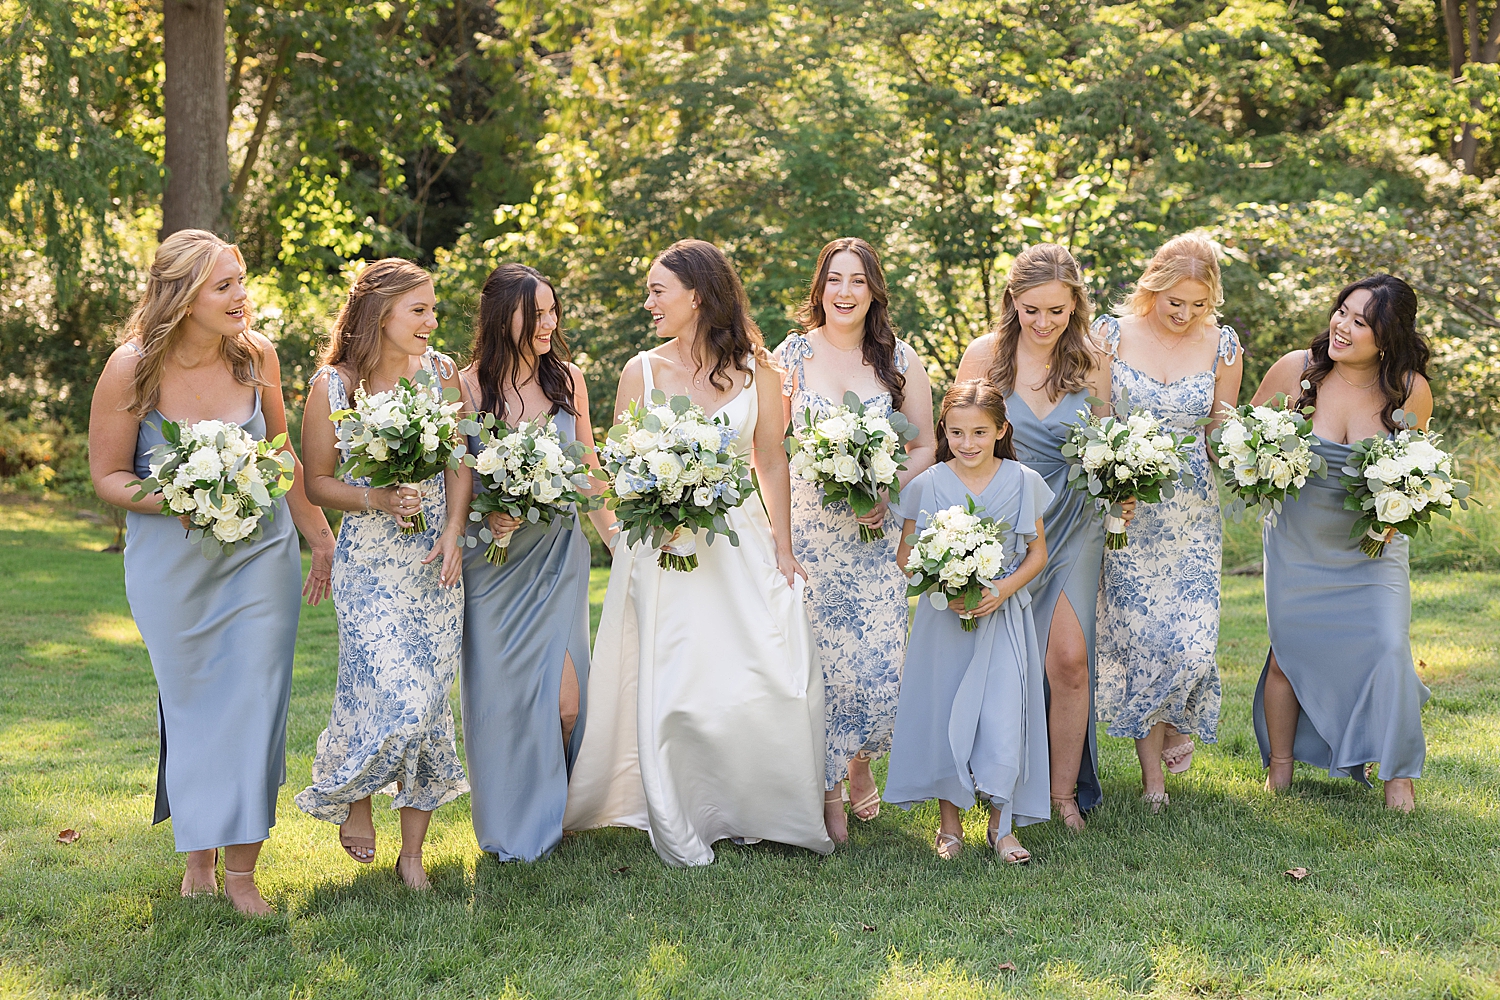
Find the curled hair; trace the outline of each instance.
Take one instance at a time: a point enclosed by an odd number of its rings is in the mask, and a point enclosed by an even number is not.
[[[732,370],[754,374],[752,357],[770,368],[779,368],[765,348],[762,333],[750,315],[748,298],[740,279],[727,257],[713,244],[698,239],[687,239],[676,242],[660,255],[656,261],[673,273],[686,289],[698,293],[698,335],[693,344],[693,360],[698,370],[708,369],[710,382],[722,393],[735,384],[728,372]]]
[[[1066,327],[1054,345],[1045,385],[1050,401],[1088,386],[1088,376],[1094,365],[1094,354],[1088,341],[1092,307],[1080,265],[1067,249],[1055,244],[1042,243],[1024,250],[1011,267],[1002,299],[1002,317],[995,331],[996,340],[994,358],[987,378],[1004,392],[1013,391],[1016,372],[1016,355],[1021,326],[1016,298],[1025,292],[1053,282],[1060,282],[1069,289],[1074,307]]]
[[[140,417],[156,407],[167,355],[176,342],[179,329],[208,280],[222,252],[232,251],[243,272],[245,262],[237,247],[204,230],[188,229],[174,232],[160,244],[149,269],[145,291],[123,328],[121,343],[139,339],[141,349],[131,379],[128,411]],[[245,329],[234,336],[220,339],[219,353],[239,383],[256,387],[269,385],[257,376],[254,365],[258,352]]]
[[[382,329],[398,298],[432,280],[431,275],[416,264],[399,258],[385,258],[369,264],[359,272],[335,321],[329,341],[320,359],[320,365],[352,368],[356,383],[368,380],[373,374],[379,359]]]
[[[1330,314],[1330,319],[1356,290],[1368,290],[1371,296],[1363,317],[1373,331],[1375,344],[1380,351],[1378,383],[1385,399],[1381,412],[1382,423],[1389,431],[1398,429],[1392,416],[1408,399],[1413,374],[1425,375],[1431,352],[1426,339],[1416,328],[1418,297],[1409,284],[1394,275],[1382,273],[1355,281],[1341,290]],[[1297,406],[1315,405],[1319,388],[1333,369],[1334,363],[1329,354],[1331,331],[1326,326],[1309,345],[1309,360],[1302,377],[1310,386],[1301,393]]]
[[[504,389],[507,385],[519,398],[519,379],[524,366],[534,370],[534,378],[556,413],[560,409],[577,417],[574,380],[568,364],[569,355],[560,324],[561,306],[552,283],[539,271],[518,263],[506,263],[495,268],[483,284],[474,328],[472,365],[480,387],[480,409],[504,418]],[[538,327],[537,312],[537,289],[544,284],[553,292],[560,323],[553,333],[551,351],[538,356],[533,341]],[[519,330],[513,327],[518,308],[520,312]]]
[[[992,418],[997,428],[1005,427],[1004,433],[996,437],[994,448],[994,457],[1017,461],[1013,443],[1013,426],[1009,423],[1004,391],[988,379],[975,379],[955,383],[946,391],[940,405],[937,427],[937,462],[951,461],[954,456],[946,436],[946,419],[954,408],[979,407]]]
[[[1186,233],[1170,239],[1158,249],[1129,295],[1116,311],[1118,315],[1144,316],[1151,312],[1157,295],[1170,289],[1183,280],[1195,280],[1209,288],[1210,319],[1216,319],[1218,310],[1224,300],[1217,246],[1209,238],[1196,233]]]
[[[896,367],[896,356],[899,349],[895,332],[890,320],[888,287],[878,255],[871,245],[861,238],[838,238],[826,244],[819,255],[807,300],[797,314],[796,319],[806,333],[827,323],[827,313],[822,299],[834,255],[842,252],[852,252],[860,258],[866,280],[871,292],[871,303],[865,318],[861,347],[862,361],[873,369],[880,383],[890,393],[892,410],[900,410],[904,402],[905,377]]]

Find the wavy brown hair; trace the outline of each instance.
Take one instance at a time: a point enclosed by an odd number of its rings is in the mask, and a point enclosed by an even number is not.
[[[865,318],[861,347],[862,360],[874,370],[877,378],[889,393],[893,410],[900,410],[904,402],[905,377],[896,367],[897,353],[900,349],[890,318],[888,287],[878,255],[872,246],[862,238],[847,237],[833,240],[825,245],[818,257],[807,300],[795,317],[805,333],[825,325],[828,317],[823,303],[823,295],[834,255],[846,251],[856,254],[861,260],[864,274],[873,299]]]
[[[480,387],[480,409],[504,418],[504,386],[508,386],[519,397],[519,379],[523,366],[531,366],[536,382],[552,405],[552,413],[563,410],[577,417],[574,380],[568,362],[570,356],[561,327],[561,304],[554,285],[539,271],[519,263],[504,263],[494,269],[483,284],[474,329],[471,364]],[[560,323],[552,335],[551,351],[538,356],[533,341],[538,327],[536,294],[540,285],[545,285],[552,291]],[[520,329],[513,328],[516,310],[520,309]]]
[[[1385,400],[1381,413],[1382,424],[1389,430],[1398,429],[1392,415],[1406,403],[1413,374],[1425,376],[1431,351],[1425,337],[1417,330],[1416,319],[1419,305],[1417,295],[1408,283],[1393,275],[1382,273],[1352,282],[1341,290],[1330,313],[1330,319],[1354,292],[1363,289],[1372,293],[1363,317],[1373,331],[1375,342],[1380,351],[1378,382]],[[1316,405],[1318,389],[1333,369],[1334,363],[1329,354],[1330,331],[1326,326],[1309,345],[1309,361],[1301,378],[1310,384],[1301,394],[1297,406]]]
[[[1002,317],[995,331],[995,352],[988,379],[1006,393],[1013,391],[1016,372],[1016,354],[1021,328],[1016,296],[1055,281],[1068,286],[1073,300],[1073,309],[1066,327],[1054,345],[1045,383],[1050,401],[1088,386],[1088,376],[1096,361],[1088,339],[1092,307],[1080,265],[1069,251],[1060,245],[1045,243],[1027,248],[1017,257],[1010,270],[1002,299]]]
[[[989,379],[974,379],[952,384],[941,401],[937,425],[937,462],[951,461],[955,457],[946,438],[946,420],[952,409],[967,407],[978,407],[992,417],[997,428],[1004,426],[1006,431],[995,439],[994,457],[1017,461],[1013,443],[1013,425],[1009,424],[1004,392]]]
[[[186,229],[171,234],[160,245],[149,268],[145,290],[122,330],[121,343],[140,340],[140,354],[132,374],[127,411],[141,417],[159,404],[161,381],[167,356],[174,345],[182,323],[207,282],[222,252],[231,251],[244,271],[244,260],[238,248],[206,230]],[[220,355],[240,384],[261,387],[269,385],[256,375],[254,364],[258,354],[245,329],[236,335],[220,339]]]
[[[415,263],[399,258],[385,258],[369,264],[359,272],[335,321],[329,340],[320,359],[320,365],[352,368],[356,384],[363,383],[373,374],[379,358],[383,325],[399,297],[431,280],[431,275]]]
[[[761,331],[750,315],[748,298],[738,274],[724,253],[711,243],[693,238],[674,242],[656,261],[673,273],[686,289],[698,293],[698,334],[693,346],[693,360],[699,371],[708,368],[710,382],[722,393],[734,385],[728,371],[741,371],[753,374],[752,356],[766,366],[779,369],[765,347]]]

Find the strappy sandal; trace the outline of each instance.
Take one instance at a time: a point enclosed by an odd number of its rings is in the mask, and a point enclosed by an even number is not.
[[[1065,797],[1051,796],[1051,803],[1059,814],[1066,828],[1075,833],[1082,832],[1086,829],[1086,823],[1075,797]]]
[[[1164,807],[1170,804],[1170,799],[1168,793],[1164,791],[1160,793],[1146,793],[1141,796],[1140,801],[1148,806],[1152,815],[1159,814]]]
[[[961,837],[940,831],[936,835],[934,845],[936,852],[941,859],[949,861],[956,859],[962,852],[964,844]]]
[[[185,898],[218,895],[217,871],[219,860],[219,848],[214,848],[213,887],[189,889],[187,882],[187,873],[185,872],[180,894]]]
[[[882,800],[877,786],[868,794],[856,802],[851,802],[850,807],[855,817],[862,822],[868,823],[879,817]],[[871,758],[862,753],[855,757],[863,762],[868,762]],[[846,787],[852,790],[852,783],[847,783]]]
[[[395,862],[394,869],[398,877],[406,887],[415,891],[427,891],[432,887],[422,864],[422,856],[420,852],[414,855],[404,852],[400,852]],[[418,864],[419,869],[422,873],[423,883],[418,885],[414,885],[406,880],[401,871],[400,865],[402,859],[415,860]]]
[[[1162,749],[1161,758],[1168,772],[1174,774],[1184,773],[1190,768],[1195,746],[1194,741],[1190,738],[1184,742]]]
[[[1031,853],[1018,843],[1015,847],[1002,847],[1003,838],[997,828],[987,829],[986,838],[989,846],[1001,860],[1008,864],[1019,865],[1027,864],[1032,858]]]
[[[1269,765],[1265,782],[1265,791],[1272,794],[1285,790],[1290,787],[1290,778],[1287,786],[1279,787],[1273,787],[1271,783],[1270,767],[1287,764],[1294,764],[1295,760],[1294,756],[1289,756],[1282,758],[1271,755],[1269,761]]]
[[[357,836],[345,833],[342,824],[339,829],[339,844],[351,858],[360,864],[371,864],[375,860],[376,848],[376,841],[373,836],[369,837]],[[369,856],[362,856],[355,851],[367,851]]]

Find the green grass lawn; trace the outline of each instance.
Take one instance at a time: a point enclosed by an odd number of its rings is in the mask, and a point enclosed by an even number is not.
[[[1265,647],[1259,578],[1227,578],[1221,651],[1225,702],[1220,744],[1200,752],[1189,775],[1168,780],[1174,803],[1158,818],[1140,809],[1132,745],[1104,737],[1105,802],[1080,838],[1053,822],[1021,833],[1036,859],[1028,868],[1005,867],[981,850],[983,815],[969,815],[969,849],[956,864],[937,861],[930,848],[937,811],[886,809],[874,824],[854,826],[852,845],[827,859],[775,846],[721,847],[716,865],[686,872],[663,867],[640,832],[604,831],[569,837],[550,861],[502,866],[478,853],[464,799],[436,813],[429,850],[434,892],[412,895],[394,877],[396,817],[378,809],[379,864],[358,867],[337,848],[334,828],[301,815],[291,797],[307,783],[316,736],[326,721],[337,661],[332,605],[305,611],[300,632],[280,821],[263,856],[259,882],[280,916],[241,920],[222,899],[181,900],[170,829],[149,826],[156,765],[156,706],[150,665],[125,603],[120,555],[101,553],[109,534],[59,507],[7,504],[0,508],[0,997],[734,997],[1500,997],[1500,573],[1421,575],[1415,583],[1414,636],[1422,674],[1435,693],[1424,713],[1430,757],[1413,816],[1386,814],[1378,793],[1300,769],[1292,795],[1264,795],[1248,706]],[[63,827],[81,832],[76,844],[54,842]],[[1300,865],[1312,873],[1300,883],[1281,874]]]

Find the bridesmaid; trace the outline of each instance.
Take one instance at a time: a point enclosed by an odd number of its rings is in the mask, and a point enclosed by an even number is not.
[[[904,566],[911,550],[906,538],[925,527],[934,513],[972,500],[982,514],[1011,525],[1004,538],[1004,571],[972,614],[980,623],[973,633],[962,630],[957,604],[938,612],[924,596],[917,602],[889,764],[886,799],[906,808],[937,797],[941,823],[934,846],[941,859],[956,859],[963,847],[961,813],[982,798],[989,803],[988,845],[1008,864],[1026,863],[1031,857],[1014,834],[1014,826],[1044,822],[1050,817],[1048,747],[1045,727],[1044,672],[1027,587],[1048,560],[1042,515],[1053,495],[1039,474],[1015,460],[1003,394],[992,382],[975,380],[956,383],[943,397],[938,428],[938,462],[916,478],[898,504],[903,526],[897,561]]]
[[[496,538],[511,533],[506,565],[494,566],[484,558],[485,545],[470,547],[464,553],[464,628],[461,699],[473,822],[480,848],[502,860],[534,860],[550,853],[561,840],[568,779],[584,730],[585,707],[579,692],[587,687],[589,664],[589,544],[575,516],[541,528],[496,512],[487,521]],[[597,465],[586,386],[581,371],[569,361],[555,289],[541,273],[515,262],[495,268],[482,288],[473,343],[474,361],[459,374],[469,409],[491,413],[511,425],[548,416],[565,445],[579,439],[586,447],[589,464]],[[614,515],[603,509],[590,513],[602,538],[611,538]],[[483,447],[478,437],[469,438],[471,454]],[[472,489],[483,490],[476,472]]]
[[[873,758],[889,750],[909,617],[904,579],[894,561],[899,526],[883,501],[867,516],[856,517],[844,502],[822,508],[820,488],[794,476],[790,495],[794,555],[809,574],[808,608],[824,676],[827,741],[825,820],[832,840],[847,841],[843,781],[856,818],[869,822],[879,814],[880,796],[869,767]],[[886,414],[899,409],[920,431],[907,446],[908,458],[898,480],[903,486],[933,462],[932,401],[929,379],[913,348],[896,338],[889,316],[889,293],[875,249],[862,239],[846,238],[829,242],[820,253],[808,299],[797,317],[804,331],[788,336],[776,353],[787,374],[783,381],[784,421],[803,429],[809,410],[817,415],[841,405],[846,392],[854,391],[871,411]],[[861,542],[858,524],[885,527],[884,540]]]
[[[1052,803],[1070,830],[1085,829],[1083,813],[1102,802],[1093,706],[1097,595],[1104,548],[1104,522],[1085,495],[1066,486],[1071,462],[1060,451],[1081,411],[1091,408],[1087,398],[1108,399],[1111,359],[1088,338],[1091,306],[1080,265],[1066,248],[1041,243],[1022,251],[1011,268],[1002,300],[1002,318],[997,331],[974,340],[964,354],[957,376],[959,381],[986,377],[1005,393],[1017,458],[1043,477],[1054,496],[1044,514],[1048,562],[1029,589],[1046,672]],[[1107,404],[1092,408],[1103,415]]]
[[[1109,735],[1134,738],[1142,772],[1145,802],[1155,813],[1168,803],[1162,766],[1178,774],[1190,767],[1194,736],[1215,742],[1220,705],[1220,685],[1216,660],[1223,525],[1206,440],[1217,419],[1200,428],[1197,422],[1236,402],[1243,370],[1237,336],[1231,328],[1218,325],[1216,312],[1223,299],[1216,247],[1205,237],[1188,233],[1171,239],[1158,250],[1117,316],[1104,317],[1094,328],[1112,355],[1112,400],[1145,408],[1172,429],[1197,436],[1183,479],[1173,498],[1137,508],[1126,548],[1105,552],[1097,625],[1097,698],[1099,718],[1109,722]]]
[[[351,403],[355,386],[376,394],[425,369],[445,387],[459,387],[453,364],[426,344],[437,324],[431,276],[415,264],[392,257],[368,264],[351,287],[309,390],[303,426],[310,500],[345,512],[338,534],[332,586],[339,624],[339,671],[329,726],[319,737],[311,785],[296,796],[296,804],[309,815],[340,825],[340,843],[354,860],[369,864],[375,857],[375,835],[370,796],[379,790],[393,795],[401,820],[402,844],[395,868],[407,887],[428,889],[421,851],[432,811],[469,790],[456,750],[449,693],[459,667],[463,604],[460,517],[446,518],[447,504],[462,512],[469,502],[470,477],[450,470],[422,485],[378,488],[334,474],[341,457],[330,413]],[[427,531],[408,535],[400,531],[419,510],[426,515]]]
[[[659,856],[674,867],[710,864],[718,839],[777,841],[825,854],[833,851],[821,810],[825,751],[822,678],[802,600],[805,573],[793,555],[790,539],[789,467],[783,441],[780,377],[753,321],[742,284],[723,252],[707,242],[686,239],[669,247],[648,269],[646,306],[663,344],[628,361],[620,379],[616,413],[659,388],[669,396],[685,395],[737,431],[731,446],[755,466],[761,491],[725,515],[740,545],[720,536],[711,546],[698,539],[699,566],[688,573],[662,569],[650,544],[616,545],[589,681],[590,720],[570,782],[565,829],[624,826],[646,829]]]
[[[1286,502],[1276,524],[1263,527],[1266,604],[1271,647],[1254,699],[1254,723],[1271,791],[1290,786],[1295,759],[1369,785],[1365,764],[1379,762],[1386,806],[1406,813],[1414,807],[1413,779],[1420,777],[1426,753],[1420,711],[1429,694],[1414,670],[1409,637],[1411,610],[1407,537],[1397,534],[1379,559],[1366,557],[1350,534],[1356,513],[1344,509],[1345,492],[1337,476],[1350,457],[1350,443],[1396,431],[1395,410],[1412,414],[1411,426],[1425,427],[1432,413],[1433,397],[1425,373],[1430,348],[1416,326],[1418,299],[1409,284],[1386,273],[1351,283],[1338,296],[1327,327],[1305,351],[1290,352],[1273,365],[1254,396],[1257,404],[1283,392],[1303,406],[1314,405],[1315,450],[1328,462],[1329,478],[1309,480],[1298,499]]]
[[[256,915],[272,912],[253,881],[258,854],[274,823],[278,789],[285,779],[285,736],[298,616],[297,585],[301,563],[293,524],[312,545],[312,567],[303,590],[310,605],[327,596],[334,544],[326,518],[306,497],[300,464],[286,499],[277,502],[260,541],[236,545],[234,553],[207,560],[186,538],[183,523],[160,513],[160,493],[137,501],[132,483],[149,475],[151,450],[164,442],[163,420],[187,424],[210,419],[237,423],[258,440],[287,432],[277,355],[271,341],[251,331],[243,261],[238,249],[208,232],[182,229],[162,242],[151,266],[145,290],[100,378],[92,402],[89,436],[90,475],[101,499],[128,510],[124,564],[127,595],[158,681],[161,746],[154,823],[172,817],[176,850],[189,854],[181,894],[216,893],[217,851],[224,849],[224,892],[238,911]]]

